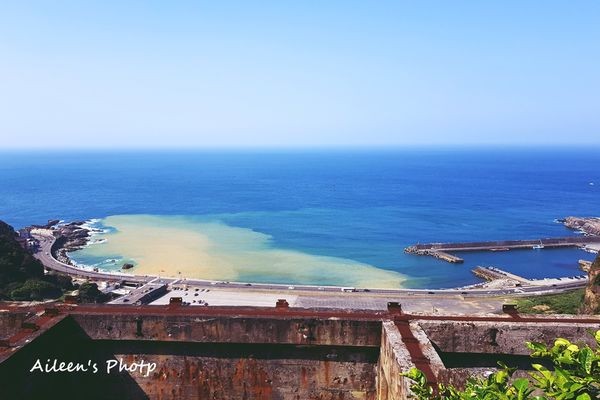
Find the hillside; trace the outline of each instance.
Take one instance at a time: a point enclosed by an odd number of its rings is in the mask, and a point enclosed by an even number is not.
[[[48,298],[56,298],[61,296],[63,289],[70,289],[72,285],[70,278],[62,275],[45,275],[43,265],[20,246],[16,239],[16,234],[13,227],[0,220],[0,300],[40,300]]]
[[[594,314],[600,312],[600,255],[598,255],[590,267],[588,274],[589,274],[589,280],[584,293],[583,305],[582,306],[580,312],[586,314]]]

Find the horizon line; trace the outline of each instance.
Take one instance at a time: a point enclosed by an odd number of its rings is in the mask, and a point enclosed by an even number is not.
[[[581,149],[600,148],[600,143],[541,143],[494,143],[420,144],[411,144],[356,145],[241,145],[188,146],[71,146],[49,147],[0,147],[0,153],[39,152],[157,152],[183,152],[206,151],[315,151],[327,150],[370,151],[376,150],[385,151],[412,149],[450,150],[455,149],[552,149]]]

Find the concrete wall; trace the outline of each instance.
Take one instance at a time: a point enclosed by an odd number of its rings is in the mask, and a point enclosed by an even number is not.
[[[212,398],[267,399],[361,399],[370,400],[375,398],[375,373],[380,341],[381,323],[377,321],[365,321],[330,319],[203,317],[176,316],[74,315],[75,321],[91,339],[110,342],[106,351],[128,360],[142,356],[148,361],[156,362],[161,368],[148,378],[133,376],[136,382],[151,398],[164,399]],[[220,351],[211,351],[204,343],[211,343],[211,347]],[[178,345],[185,342],[185,349]]]
[[[392,321],[383,321],[382,326],[380,355],[377,370],[377,400],[402,400],[406,399],[409,392],[410,382],[407,378],[401,376],[400,373],[409,371],[414,365],[408,352],[402,341],[400,333],[395,325]]]
[[[237,347],[233,353],[228,354],[228,349],[213,352],[209,349],[205,352],[192,349],[184,355],[168,349],[168,343],[163,354],[145,354],[134,346],[128,346],[122,354],[117,348],[114,352],[117,359],[122,358],[129,363],[142,359],[157,363],[158,369],[148,377],[133,375],[137,385],[152,399],[254,399],[259,400],[284,399],[305,400],[310,399],[375,400],[376,392],[374,384],[378,351],[374,348],[364,351],[356,347],[335,348],[286,346],[282,348],[260,345],[224,345]]]
[[[11,312],[6,311],[4,312],[0,311],[0,340],[5,339],[11,336],[17,332],[21,327],[22,322],[28,317],[28,314],[24,312],[23,313]]]
[[[593,338],[587,334],[589,330],[600,329],[600,322],[596,324],[561,323],[552,322],[544,323],[498,322],[467,322],[445,321],[417,321],[434,345],[443,352],[486,353],[497,354],[517,354],[526,355],[530,353],[524,343],[528,341],[542,342],[551,345],[556,338],[563,337],[573,341],[582,341],[592,345],[594,344]]]
[[[105,314],[69,316],[0,365],[0,385],[11,388],[10,398],[70,398],[78,396],[94,399],[198,399],[223,400],[234,399],[259,400],[376,400],[376,379],[381,333],[381,322],[327,319],[243,318],[228,317],[200,318],[189,316],[124,316]],[[45,374],[28,372],[37,359],[85,362],[89,360],[99,365],[100,373]],[[138,372],[105,373],[105,361],[115,359],[130,364],[134,362],[157,363],[157,369],[147,376]]]
[[[139,317],[128,315],[81,315],[77,314],[72,316],[89,337],[96,339],[183,341],[191,342],[300,344],[349,346],[366,347],[379,347],[381,335],[381,321],[373,321],[330,319],[221,317],[200,317],[161,315],[146,315]]]
[[[264,400],[403,400],[408,398],[410,381],[399,375],[414,366],[413,361],[427,369],[438,382],[453,382],[460,385],[466,377],[486,370],[462,365],[462,359],[456,368],[445,368],[435,347],[446,353],[489,353],[493,361],[504,354],[528,355],[524,341],[539,341],[550,343],[557,337],[565,337],[571,340],[592,342],[586,331],[600,328],[600,323],[573,323],[552,321],[536,323],[510,322],[479,322],[424,320],[373,321],[358,319],[288,317],[276,314],[271,317],[174,315],[169,310],[157,315],[156,309],[139,308],[145,312],[115,313],[116,308],[107,308],[105,312],[84,313],[75,308],[72,314],[61,314],[55,324],[44,325],[18,352],[8,348],[12,355],[0,364],[0,384],[2,396],[13,398],[159,399]],[[62,374],[29,372],[38,359],[98,363],[101,373],[72,373]],[[139,372],[126,371],[105,373],[106,360],[122,360],[126,363],[156,363],[156,369],[146,376]],[[26,314],[0,313],[0,332],[15,333]],[[477,354],[466,354],[467,361]]]

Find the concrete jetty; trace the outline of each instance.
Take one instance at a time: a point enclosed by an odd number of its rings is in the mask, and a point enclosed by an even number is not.
[[[516,249],[532,249],[555,248],[581,247],[592,245],[600,245],[600,236],[574,236],[570,237],[516,240],[470,242],[444,243],[435,243],[419,244],[407,247],[404,251],[409,254],[432,256],[450,262],[461,262],[464,260],[449,253],[452,252],[483,251],[506,251]],[[457,259],[461,261],[455,261]]]
[[[495,267],[487,267],[479,266],[471,270],[475,275],[487,281],[491,281],[501,279],[509,279],[521,283],[529,283],[530,280]]]
[[[432,250],[431,250],[425,249],[427,250],[418,251],[413,254],[430,256],[452,263],[462,263],[465,261],[461,258],[453,255],[442,251]]]

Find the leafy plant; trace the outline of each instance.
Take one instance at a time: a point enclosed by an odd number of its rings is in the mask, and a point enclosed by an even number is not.
[[[450,385],[439,384],[436,389],[429,385],[423,372],[414,368],[402,374],[413,381],[411,387],[412,397],[421,400],[546,400],[554,399],[559,400],[591,400],[600,398],[600,330],[593,333],[596,343],[595,350],[586,345],[578,345],[562,338],[557,339],[550,348],[541,343],[529,342],[525,344],[531,351],[531,358],[546,358],[552,361],[554,369],[550,370],[539,364],[532,364],[534,372],[530,373],[531,379],[523,378],[512,379],[515,369],[499,363],[501,369],[485,378],[469,378],[463,390],[458,389]]]

